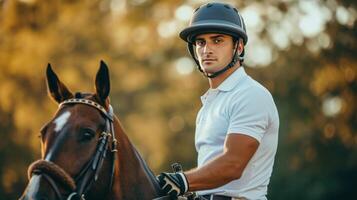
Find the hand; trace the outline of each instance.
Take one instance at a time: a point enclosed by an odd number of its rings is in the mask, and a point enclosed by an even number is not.
[[[185,173],[178,172],[180,173],[162,173],[158,176],[157,177],[159,184],[164,193],[165,193],[171,196],[177,196],[182,195],[188,191],[189,185],[188,187],[188,182],[184,174]]]

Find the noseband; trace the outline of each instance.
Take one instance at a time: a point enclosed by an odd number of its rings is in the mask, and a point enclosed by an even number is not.
[[[65,199],[70,200],[85,200],[85,195],[90,189],[93,183],[97,181],[99,173],[102,167],[109,146],[111,145],[111,151],[110,152],[113,156],[111,169],[109,190],[111,190],[113,182],[115,162],[117,155],[117,142],[115,135],[113,124],[114,115],[111,105],[109,105],[109,111],[96,102],[86,99],[74,98],[63,101],[59,106],[60,107],[67,104],[84,104],[95,108],[101,112],[105,116],[106,122],[106,127],[104,132],[102,132],[98,142],[96,150],[93,156],[87,164],[81,169],[80,173],[76,176],[74,181],[72,177],[60,167],[51,161],[41,160],[34,162],[29,168],[28,173],[30,179],[33,174],[42,175],[47,181],[49,183],[60,200],[62,196],[58,187],[54,179],[59,180],[62,185],[71,190],[72,193]],[[112,136],[111,144],[110,143],[110,139]],[[76,182],[80,184],[75,185]]]

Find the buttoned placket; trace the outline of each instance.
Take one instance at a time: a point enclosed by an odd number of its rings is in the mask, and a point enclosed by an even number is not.
[[[207,112],[210,107],[211,107],[212,103],[217,96],[219,92],[219,90],[215,89],[209,89],[206,94],[202,97],[202,102],[203,104],[202,109],[202,113],[200,122],[203,123],[206,121],[207,117]]]

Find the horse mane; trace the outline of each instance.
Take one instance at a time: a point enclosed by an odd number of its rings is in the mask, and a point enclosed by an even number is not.
[[[159,184],[156,178],[151,170],[148,166],[147,164],[139,153],[135,147],[134,146],[135,153],[137,157],[138,158],[140,163],[148,176],[153,184],[155,188],[155,189],[159,194],[161,197],[163,194],[161,188],[159,185]]]
[[[144,175],[146,176],[148,180],[152,185],[153,188],[158,196],[159,197],[163,196],[165,195],[162,190],[154,174],[149,167],[146,162],[142,157],[135,146],[134,145],[130,140],[125,132],[121,123],[120,122],[119,118],[115,115],[114,120],[116,129],[117,128],[119,128],[118,133],[121,132],[122,136],[125,136],[121,138],[124,139],[130,147],[130,149],[135,157],[136,157],[136,160],[140,166],[143,171]]]

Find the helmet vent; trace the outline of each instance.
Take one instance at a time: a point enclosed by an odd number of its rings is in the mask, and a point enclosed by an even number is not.
[[[210,3],[208,3],[207,6],[207,8],[212,7],[214,5]]]
[[[238,10],[235,8],[232,9],[237,13],[238,13]]]
[[[227,4],[224,4],[224,7],[228,9],[232,8]]]
[[[194,13],[198,11],[201,7],[197,7],[194,11]]]

